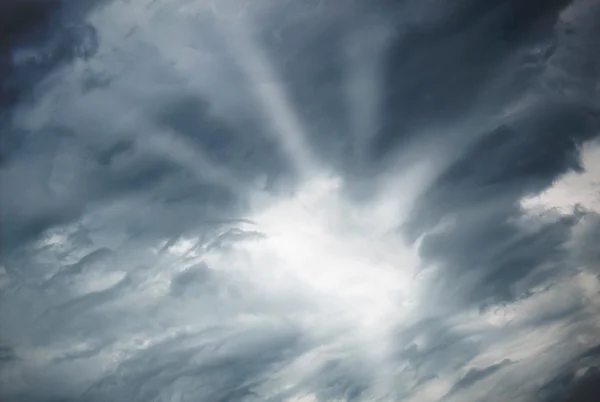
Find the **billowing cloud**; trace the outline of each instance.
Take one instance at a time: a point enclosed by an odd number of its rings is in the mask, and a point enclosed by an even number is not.
[[[254,1],[143,0],[126,2],[8,1],[0,7],[2,61],[0,195],[2,247],[0,259],[0,391],[5,401],[478,401],[591,400],[599,366],[600,302],[599,135],[600,3],[590,0],[476,2],[412,1],[398,2]]]

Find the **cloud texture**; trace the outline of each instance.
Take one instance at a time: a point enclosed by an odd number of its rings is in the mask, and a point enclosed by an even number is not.
[[[0,158],[0,392],[5,402],[216,401],[593,401],[600,375],[600,163],[600,3],[594,0],[424,1],[290,1],[258,0],[10,1],[0,4],[0,127],[2,144]]]

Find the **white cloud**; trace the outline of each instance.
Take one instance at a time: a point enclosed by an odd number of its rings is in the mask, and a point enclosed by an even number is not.
[[[559,178],[552,186],[545,190],[540,194],[524,199],[522,202],[523,207],[531,213],[546,211],[553,211],[559,214],[571,214],[574,208],[579,206],[591,211],[600,212],[600,144],[595,142],[585,144],[581,152],[583,172],[570,172]]]

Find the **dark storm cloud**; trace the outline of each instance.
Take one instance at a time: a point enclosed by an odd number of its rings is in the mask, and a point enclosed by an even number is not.
[[[0,7],[2,34],[0,45],[0,80],[2,84],[1,103],[5,119],[6,109],[20,101],[26,101],[37,84],[56,68],[77,58],[88,58],[93,56],[98,47],[98,35],[94,27],[81,21],[83,16],[102,1],[94,0],[73,7],[73,2],[58,0],[10,0],[2,3]]]
[[[598,380],[600,377],[600,347],[597,346],[592,348],[566,364],[563,368],[562,373],[553,378],[546,384],[539,389],[536,396],[540,400],[546,402],[564,401],[569,402],[590,402],[595,400],[600,390]]]
[[[131,2],[12,2],[0,21],[11,33],[2,37],[2,107],[2,145],[0,210],[2,219],[0,377],[7,401],[179,400],[305,402],[391,400],[480,400],[527,399],[532,395],[576,395],[595,378],[597,319],[597,272],[598,214],[584,207],[548,218],[531,213],[520,202],[555,185],[566,172],[584,173],[580,153],[600,131],[596,92],[598,81],[598,11],[594,1],[473,1],[347,2],[344,8],[327,1],[247,2],[258,18],[245,53],[240,51],[230,30],[227,2]],[[305,266],[287,276],[285,263],[259,248],[269,224],[299,225],[308,217],[282,208],[263,226],[248,212],[253,203],[278,203],[280,195],[297,185],[292,157],[284,142],[300,131],[327,170],[335,170],[366,204],[378,182],[372,175],[390,167],[403,169],[432,158],[435,171],[404,222],[392,222],[419,251],[423,267],[407,288],[426,284],[406,320],[395,298],[386,328],[363,326],[362,301],[354,302],[308,288],[294,277],[335,266],[338,261],[326,259],[323,267]],[[279,244],[289,259],[303,261],[303,244]],[[387,284],[378,282],[369,316],[390,308],[378,298]],[[344,244],[344,254],[364,245]],[[390,340],[379,335],[392,327]],[[402,246],[394,243],[394,254],[402,254]]]
[[[34,166],[42,167],[50,162],[48,152],[35,154],[36,149],[54,148],[64,134],[48,128],[43,129],[46,139],[35,138],[34,134],[13,124],[14,110],[31,103],[44,94],[43,83],[53,71],[78,59],[86,59],[93,57],[99,46],[99,37],[95,28],[81,19],[101,1],[91,1],[76,7],[68,6],[64,1],[10,1],[0,5],[1,22],[0,64],[0,128],[2,132],[0,149],[2,169],[2,226],[3,250],[7,251],[23,240],[39,234],[42,230],[66,219],[73,213],[68,210],[78,209],[79,205],[72,205],[70,200],[43,201],[46,177],[41,176]],[[33,188],[25,189],[13,179],[17,176],[32,183]],[[21,211],[14,210],[14,205]]]
[[[547,58],[556,44],[553,31],[559,12],[571,1],[521,1],[479,3],[466,1],[456,6],[437,4],[441,9],[435,13],[441,17],[423,24],[418,19],[402,27],[398,38],[390,48],[386,65],[386,100],[381,131],[376,140],[375,156],[387,152],[393,144],[405,144],[411,137],[420,136],[430,128],[440,131],[446,126],[451,126],[475,113],[487,113],[522,95],[543,68]]]
[[[3,110],[10,105],[18,101],[18,89],[9,87],[7,81],[13,72],[12,51],[15,45],[21,40],[30,32],[48,24],[52,14],[59,7],[59,2],[47,2],[33,1],[27,2],[10,1],[3,2],[0,8],[0,26],[2,26],[2,33],[0,45],[1,52],[0,65],[0,76],[2,84],[2,95],[0,104]]]
[[[414,238],[434,228],[443,219],[451,218],[453,223],[449,229],[426,237],[421,246],[423,256],[442,265],[453,281],[462,276],[474,287],[471,302],[482,302],[486,297],[496,301],[515,300],[523,290],[513,287],[540,267],[554,264],[565,259],[563,246],[570,238],[570,228],[578,220],[574,217],[567,217],[549,225],[534,234],[525,234],[515,222],[523,212],[519,203],[524,196],[536,193],[551,185],[557,177],[569,171],[581,171],[578,155],[582,143],[596,137],[600,129],[597,106],[590,102],[589,98],[572,97],[567,94],[574,88],[563,88],[563,97],[559,100],[556,93],[547,89],[540,90],[562,65],[557,59],[575,40],[565,41],[563,35],[565,22],[558,19],[555,12],[556,27],[551,23],[546,27],[553,33],[554,49],[543,71],[528,85],[511,97],[525,100],[524,105],[509,115],[488,133],[479,134],[473,145],[459,151],[462,155],[443,172],[419,202],[406,228],[408,234]],[[582,24],[581,30],[587,32],[577,41],[582,49],[569,55],[569,63],[598,65],[597,54],[585,44],[593,37],[598,37],[597,33]],[[584,80],[586,84],[580,84],[581,90],[596,87],[597,76],[564,71],[573,75],[573,80]],[[540,12],[547,13],[549,9],[540,7]]]

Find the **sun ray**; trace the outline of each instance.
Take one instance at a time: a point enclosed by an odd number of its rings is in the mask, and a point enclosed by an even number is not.
[[[156,152],[169,159],[183,166],[200,181],[207,181],[224,187],[235,194],[241,195],[245,194],[251,188],[247,183],[241,180],[228,170],[212,162],[211,159],[205,152],[189,143],[183,138],[175,133],[163,130],[148,134],[145,143],[145,147],[151,152]]]
[[[385,49],[385,39],[387,35],[387,29],[383,26],[378,26],[374,28],[370,27],[359,31],[346,42],[344,49],[346,72],[346,97],[348,104],[351,129],[353,152],[352,156],[360,163],[364,161],[367,144],[372,141],[377,131],[380,118],[381,89],[382,85],[380,72],[383,53]]]
[[[283,84],[261,45],[253,38],[252,33],[243,20],[239,20],[234,24],[228,24],[224,34],[234,56],[238,60],[239,66],[250,82],[252,92],[257,99],[270,127],[269,132],[278,143],[299,174],[308,177],[318,170],[319,164],[309,146],[306,131],[286,92]]]
[[[232,171],[213,162],[208,154],[198,147],[192,144],[176,132],[146,124],[141,116],[134,113],[124,122],[125,128],[131,126],[131,131],[139,133],[133,136],[141,150],[162,157],[183,167],[200,182],[208,182],[225,188],[239,197],[247,196],[249,191],[256,191],[252,184],[238,178]]]

